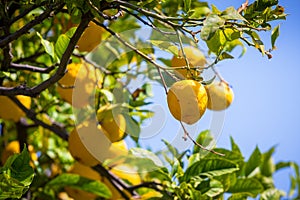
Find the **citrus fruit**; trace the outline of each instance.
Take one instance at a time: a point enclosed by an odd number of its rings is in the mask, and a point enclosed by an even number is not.
[[[195,69],[195,67],[203,67],[206,63],[206,59],[203,53],[198,49],[194,47],[190,46],[186,47],[184,47],[183,50],[189,63],[190,70],[186,69],[177,69],[175,70],[175,74],[179,77],[183,79],[188,79],[193,77],[194,76],[198,76],[200,73],[200,71]],[[178,57],[174,55],[171,61],[171,67],[183,67],[187,66],[185,58],[184,58],[181,50],[179,50]]]
[[[111,142],[116,142],[121,140],[124,136],[126,128],[126,122],[125,118],[117,109],[113,109],[111,105],[105,105],[100,108],[97,112],[97,118],[99,123],[105,132],[104,132]]]
[[[207,95],[204,86],[198,82],[193,80],[180,80],[182,81],[175,82],[170,88],[167,95],[167,101],[169,109],[174,118],[180,121],[184,122],[188,124],[193,124],[197,122],[201,118],[205,111],[207,106]]]
[[[17,122],[19,121],[21,117],[25,117],[26,115],[9,97],[5,96],[0,96],[0,118],[8,120],[14,120],[12,121]],[[31,98],[27,96],[19,95],[16,96],[16,97],[25,107],[29,109],[31,105]],[[4,86],[9,87],[16,85],[13,83],[6,83],[2,85]]]
[[[227,83],[220,81],[222,82],[214,82],[210,84],[205,86],[206,91],[208,95],[208,101],[207,108],[211,110],[218,111],[223,110],[229,107],[231,104],[233,100],[234,96],[234,94],[232,90]]]
[[[121,155],[127,154],[127,150],[126,143],[122,140],[113,144],[106,136],[104,132],[101,127],[97,126],[97,121],[85,121],[79,125],[70,133],[69,140],[69,150],[72,156],[78,161],[88,166],[92,166],[96,165],[105,160],[115,158]]]
[[[97,81],[98,74],[94,67],[86,62],[82,61],[81,63],[72,63],[67,66],[67,73],[58,81],[59,85],[57,91],[64,100],[69,103],[73,106],[77,108],[81,108],[82,107],[90,104],[90,99],[94,93],[94,89],[101,84],[101,81]]]
[[[79,51],[84,51],[89,52],[93,50],[97,45],[101,43],[102,38],[102,34],[104,30],[104,29],[94,23],[94,22],[90,22],[88,26],[80,38],[77,44],[78,46]]]

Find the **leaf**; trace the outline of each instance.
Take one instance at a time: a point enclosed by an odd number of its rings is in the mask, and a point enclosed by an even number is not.
[[[188,181],[194,176],[202,176],[209,177],[220,176],[224,174],[232,173],[235,171],[239,170],[238,166],[233,162],[223,158],[202,158],[201,160],[196,162],[187,168],[187,169],[181,181]]]
[[[198,136],[197,135],[196,142],[206,147],[210,145],[212,142],[216,142],[215,141],[213,137],[210,132],[210,130],[204,130],[206,131],[202,131]],[[196,153],[200,151],[201,150],[199,146],[195,145],[194,144],[193,153]]]
[[[66,34],[61,34],[55,44],[55,52],[59,59],[61,59],[62,55],[64,54],[69,43],[70,39]]]
[[[183,0],[184,6],[184,12],[188,12],[190,10],[191,4],[191,0]]]
[[[260,200],[276,200],[281,199],[281,197],[285,196],[285,193],[275,188],[271,188],[266,190],[261,194]]]
[[[136,158],[145,158],[151,160],[154,164],[155,166],[160,167],[164,167],[164,166],[162,162],[159,158],[160,157],[156,156],[153,152],[140,148],[136,148],[134,147],[132,148],[131,148],[129,152],[130,152],[130,154],[134,156]]]
[[[212,180],[210,181],[209,190],[204,193],[206,195],[212,198],[215,197],[220,194],[224,192],[223,186],[221,182],[216,180]]]
[[[30,185],[32,182],[34,175],[34,171],[30,165],[29,163],[30,161],[30,155],[25,146],[23,150],[20,154],[15,154],[12,156],[10,156],[0,171],[0,181],[1,185],[0,190],[0,199],[13,198],[21,198],[22,195],[28,190]]]
[[[241,16],[234,7],[229,7],[227,8],[226,9],[226,10],[222,12],[221,17],[222,15],[222,18],[230,20],[237,20],[248,21],[243,17]]]
[[[262,154],[262,162],[260,166],[260,170],[262,175],[269,177],[274,173],[275,169],[275,165],[272,158],[272,154],[274,153],[275,149],[275,147],[273,147],[266,152]]]
[[[271,36],[271,41],[273,51],[275,49],[276,49],[275,43],[278,37],[279,37],[280,31],[279,30],[280,26],[279,25],[275,27],[272,31]]]
[[[212,38],[217,30],[225,24],[225,20],[217,15],[218,14],[209,14],[204,22],[203,21],[203,26],[201,30],[200,37],[205,41],[206,41]]]
[[[149,41],[152,45],[156,46],[162,50],[165,51],[169,52],[175,55],[176,56],[178,56],[178,47],[176,46],[172,43],[167,41],[157,40],[149,40]]]
[[[53,58],[51,59],[55,59],[55,50],[53,45],[54,44],[49,41],[44,39],[43,38],[39,32],[37,32],[37,34],[41,41],[41,43],[45,50],[47,54],[48,54]]]
[[[261,162],[261,160],[262,156],[260,151],[257,146],[251,155],[249,159],[246,163],[245,165],[244,172],[245,176],[249,176],[254,170],[255,169],[260,166]]]
[[[235,185],[231,185],[231,186],[228,190],[228,192],[233,193],[237,193],[242,195],[243,197],[246,193],[247,196],[250,196],[254,198],[261,192],[265,189],[264,188],[263,186],[257,179],[253,178],[238,178],[234,184]]]
[[[112,196],[111,192],[107,186],[103,183],[99,181],[88,179],[77,174],[73,174],[65,173],[58,176],[47,183],[45,187],[50,188],[52,188],[58,191],[60,189],[66,186],[92,193],[104,198],[111,198]]]
[[[230,136],[231,146],[231,150],[236,153],[242,155],[242,154],[239,147],[238,146],[235,142],[232,136]]]
[[[141,130],[139,125],[137,121],[128,114],[127,113],[123,113],[123,115],[126,121],[126,134],[130,135],[130,136],[134,141],[138,141],[140,133]]]

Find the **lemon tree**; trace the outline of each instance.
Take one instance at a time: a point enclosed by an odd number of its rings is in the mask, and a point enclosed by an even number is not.
[[[231,63],[241,48],[240,56],[244,54],[246,47],[256,49],[259,54],[271,59],[280,32],[278,24],[287,17],[283,6],[276,0],[260,0],[246,1],[239,7],[232,7],[228,1],[228,8],[221,10],[209,1],[168,0],[162,1],[152,0],[130,1],[115,0],[111,1],[39,0],[0,1],[0,150],[1,156],[0,199],[123,199],[224,199],[225,193],[232,199],[258,198],[263,200],[284,198],[299,199],[300,172],[298,164],[292,161],[276,163],[272,158],[275,148],[263,152],[257,147],[246,161],[239,147],[231,137],[231,149],[206,146],[214,137],[209,130],[192,134],[189,128],[202,122],[208,108],[211,112],[229,109],[234,106],[232,89],[217,69],[222,60],[231,59]],[[192,146],[183,151],[163,138],[164,150],[156,152],[154,143],[147,147],[142,144],[147,124],[157,122],[152,117],[156,115],[151,103],[153,95],[152,87],[156,83],[165,94],[155,96],[168,105],[167,111],[173,116],[168,120],[181,125],[184,138],[191,140]],[[293,168],[290,191],[281,191],[274,183],[274,174],[285,168]],[[261,31],[270,36],[270,42],[261,39]],[[169,130],[161,130],[168,136],[172,134]],[[159,120],[162,125],[166,120],[161,116]]]

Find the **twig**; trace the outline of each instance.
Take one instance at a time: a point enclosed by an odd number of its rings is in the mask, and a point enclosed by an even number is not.
[[[43,91],[60,80],[64,75],[66,70],[67,65],[74,49],[77,43],[77,42],[92,18],[92,17],[89,12],[85,15],[84,15],[81,22],[77,28],[68,45],[63,55],[62,56],[60,64],[58,69],[50,78],[31,88],[24,86],[13,87],[13,88],[0,87],[0,95],[22,95],[34,97],[38,95]]]
[[[14,33],[11,34],[6,36],[5,38],[0,40],[0,48],[3,47],[12,41],[15,40],[21,36],[26,33],[32,28],[36,25],[39,24],[45,19],[50,16],[50,15],[54,9],[55,9],[59,10],[63,8],[64,4],[60,3],[60,4],[53,6],[51,6],[44,11],[43,13],[38,16],[33,20],[28,23],[19,30]],[[54,7],[58,6],[57,7],[57,8]]]
[[[164,82],[164,79],[159,69],[168,70],[170,70],[167,68],[162,66],[156,62],[150,57],[142,52],[132,45],[126,41],[121,38],[119,34],[113,31],[108,27],[101,23],[97,21],[94,21],[96,24],[102,27],[118,40],[120,42],[124,45],[126,46],[135,52],[149,62],[155,66],[158,70],[158,72],[163,81],[164,85],[163,85],[166,92],[167,92],[167,86]]]
[[[46,73],[48,73],[55,69],[56,66],[58,66],[58,64],[53,65],[47,68],[43,68],[30,65],[26,64],[23,64],[11,63],[9,67],[13,69],[20,70],[25,70],[33,72]]]
[[[87,0],[88,5],[95,11],[103,18],[107,20],[115,20],[119,17],[123,15],[123,13],[121,9],[119,8],[118,7],[118,11],[115,15],[109,16],[105,14],[94,5],[91,0]]]
[[[52,125],[50,125],[36,118],[36,114],[35,112],[31,110],[26,108],[15,96],[9,96],[10,99],[25,113],[27,117],[31,119],[36,124],[41,126],[51,131],[60,137],[65,140],[68,140],[68,135],[67,131],[58,124],[56,123],[52,123]]]
[[[187,140],[188,137],[192,142],[203,150],[216,154],[216,155],[225,156],[225,154],[220,153],[213,150],[214,149],[209,149],[195,141],[190,135],[186,129],[181,121],[180,122],[180,123],[183,129],[184,133],[183,139],[186,140]]]
[[[47,1],[43,1],[45,2],[41,2],[40,4],[34,4],[29,8],[25,10],[20,14],[12,19],[11,18],[10,24],[12,24],[20,19],[21,19],[33,10],[39,7],[46,5]]]
[[[248,5],[248,2],[250,1],[246,0],[245,3],[244,3],[238,8],[237,12],[239,13],[246,9]]]

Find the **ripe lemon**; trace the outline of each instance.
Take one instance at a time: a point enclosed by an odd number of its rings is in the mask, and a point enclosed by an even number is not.
[[[111,142],[116,142],[121,140],[124,136],[126,128],[126,121],[124,116],[115,109],[113,109],[111,105],[105,105],[100,108],[97,112],[97,118],[99,122],[99,123],[105,132],[107,137],[108,137]]]
[[[78,46],[79,51],[84,51],[89,52],[93,50],[97,45],[101,43],[102,38],[102,34],[104,31],[104,29],[94,23],[94,22],[90,22],[88,26],[80,38],[77,44]]]
[[[14,120],[12,121],[17,122],[19,121],[21,117],[25,117],[26,116],[24,112],[8,97],[6,96],[0,96],[0,106],[1,104],[0,111],[0,118],[8,120]],[[25,107],[29,109],[31,105],[31,98],[27,96],[19,95],[16,96],[16,97]],[[13,86],[11,85],[6,85],[9,86]]]
[[[198,82],[193,80],[183,80],[174,83],[170,88],[167,95],[167,101],[169,109],[174,118],[180,121],[184,122],[188,124],[193,124],[197,122],[201,118],[205,111],[207,106],[207,100],[208,98],[204,86]]]
[[[76,174],[77,174],[83,177],[93,180],[98,180],[100,181],[102,179],[99,173],[89,167],[84,165],[77,162],[73,165],[73,166],[69,172],[69,173]],[[69,187],[65,187],[65,190],[68,194],[70,196],[76,200],[91,200],[96,199],[97,195],[81,190]]]
[[[1,160],[2,164],[4,164],[8,158],[16,153],[20,153],[20,148],[19,141],[15,140],[8,143],[8,144],[5,148],[3,152],[2,151]],[[30,156],[31,159],[30,164],[32,167],[34,166],[32,162],[33,161],[37,161],[38,159],[37,155],[32,145],[28,145],[28,149]]]
[[[98,74],[94,67],[86,62],[82,61],[81,63],[72,63],[67,66],[67,73],[63,76],[59,82],[60,85],[58,86],[57,91],[64,100],[69,103],[76,108],[81,108],[91,103],[90,99],[94,93],[94,89],[101,84],[101,81],[97,81]]]
[[[206,86],[205,87],[206,91],[208,95],[208,103],[207,108],[211,110],[218,111],[223,110],[229,107],[231,104],[233,100],[234,96],[234,94],[231,88],[225,83],[221,81],[222,82],[214,82]]]
[[[127,148],[125,143],[123,140],[119,142],[115,143],[111,143],[111,142],[106,136],[103,130],[98,126],[96,121],[87,121],[77,126],[70,134],[69,139],[69,150],[72,156],[78,161],[88,166],[93,166],[100,163],[107,159],[111,159],[123,155],[127,154]]]
[[[206,59],[203,53],[198,49],[194,47],[190,46],[188,47],[184,47],[183,49],[188,60],[190,68],[201,67],[203,67],[206,63]],[[193,77],[194,76],[198,76],[200,73],[200,71],[193,69],[187,70],[189,69],[177,69],[176,71],[175,69],[175,74],[179,77],[183,79],[188,79]],[[186,62],[181,50],[179,50],[178,57],[174,56],[173,57],[171,61],[171,67],[182,67],[186,66]]]

